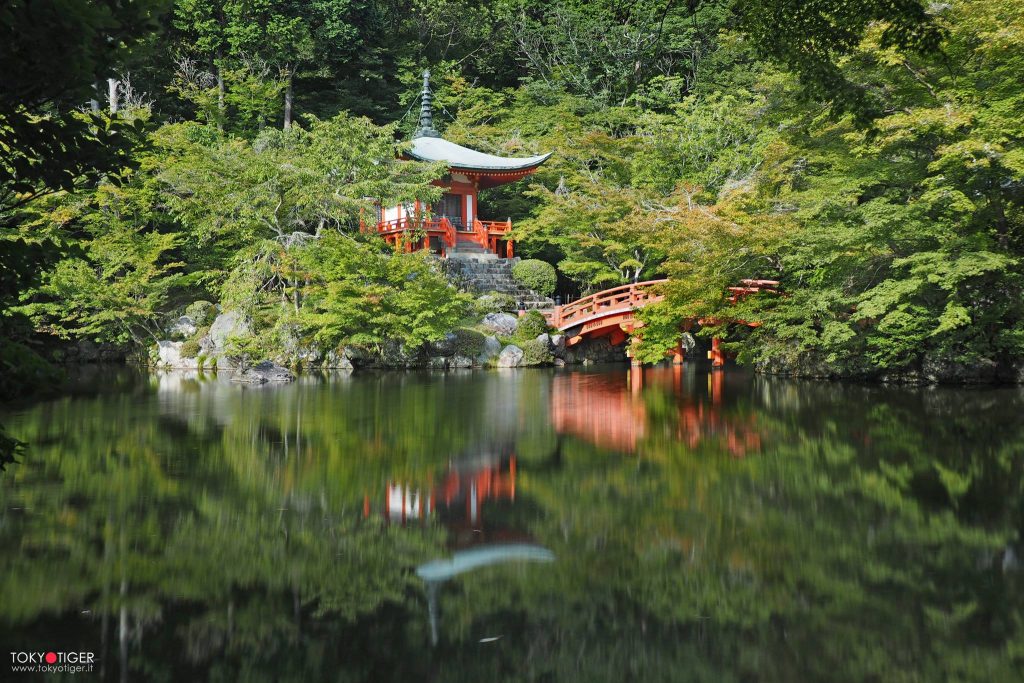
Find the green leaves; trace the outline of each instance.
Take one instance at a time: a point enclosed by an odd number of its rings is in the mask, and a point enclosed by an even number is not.
[[[380,351],[388,344],[397,344],[409,351],[441,338],[458,324],[465,314],[471,298],[455,290],[439,270],[436,262],[424,253],[402,254],[385,252],[377,242],[366,243],[330,232],[295,255],[313,277],[305,289],[304,304],[299,320],[306,332],[327,349],[350,344]]]

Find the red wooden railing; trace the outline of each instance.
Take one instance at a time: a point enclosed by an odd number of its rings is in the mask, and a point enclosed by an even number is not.
[[[390,244],[397,245],[403,234],[421,230],[429,237],[440,237],[445,249],[454,247],[459,239],[475,242],[485,249],[498,253],[498,240],[506,240],[506,257],[511,258],[514,254],[512,241],[507,238],[512,228],[511,220],[501,221],[482,221],[478,219],[473,220],[469,231],[458,232],[447,217],[433,218],[404,217],[379,222],[376,227],[377,232]],[[412,243],[407,241],[407,249],[412,251]]]
[[[662,300],[664,295],[656,292],[656,286],[665,283],[668,279],[659,279],[621,286],[602,291],[582,298],[574,302],[543,312],[550,325],[563,330],[583,323],[591,319],[640,308]],[[761,292],[778,293],[779,282],[774,280],[742,279],[739,286],[728,288],[730,303],[734,304],[748,295]],[[754,326],[759,324],[735,321]]]
[[[511,231],[512,227],[511,220],[503,221],[482,221],[478,219],[474,219],[472,224],[475,240],[483,247],[491,252],[498,253],[498,240],[507,240],[507,233]],[[506,258],[512,258],[514,254],[513,250],[512,241],[508,240],[506,246]]]
[[[655,287],[666,282],[666,278],[625,285],[602,291],[582,298],[571,303],[543,312],[550,325],[563,330],[580,324],[593,318],[636,309],[663,300],[663,295],[655,292]]]
[[[455,246],[457,239],[455,228],[447,217],[435,218],[404,217],[397,219],[382,221],[377,224],[377,232],[389,243],[396,245],[403,234],[421,231],[428,237],[439,237],[445,249]],[[411,251],[412,243],[407,241],[407,249]]]

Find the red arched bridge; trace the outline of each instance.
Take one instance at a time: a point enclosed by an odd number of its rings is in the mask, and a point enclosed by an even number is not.
[[[665,299],[660,286],[666,284],[668,279],[659,279],[625,285],[601,291],[565,305],[542,311],[549,324],[565,334],[567,346],[573,346],[588,338],[607,337],[612,346],[621,344],[636,330],[643,326],[642,322],[636,319],[635,311]],[[729,287],[729,302],[735,303],[746,296],[761,292],[777,293],[778,280],[742,279],[739,286]],[[709,356],[715,367],[723,366],[726,354],[719,349],[720,339],[714,338]],[[678,346],[672,353],[675,362],[683,362],[683,350]],[[755,322],[736,321],[755,327],[760,324]]]

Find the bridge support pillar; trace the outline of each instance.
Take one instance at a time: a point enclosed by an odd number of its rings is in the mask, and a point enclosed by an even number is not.
[[[712,347],[708,354],[709,359],[712,361],[712,369],[718,369],[723,368],[725,364],[725,353],[720,349],[721,340],[716,337],[712,339]]]
[[[635,395],[639,395],[643,387],[643,367],[640,363],[631,366],[628,377],[628,382],[631,390],[631,394]]]
[[[675,348],[670,351],[672,358],[672,364],[675,366],[683,365],[685,360],[685,350],[680,342]]]
[[[641,341],[641,338],[639,334],[633,334],[630,339],[629,347],[627,353],[630,359],[631,368],[638,368],[642,367],[641,361],[636,357],[635,348]]]

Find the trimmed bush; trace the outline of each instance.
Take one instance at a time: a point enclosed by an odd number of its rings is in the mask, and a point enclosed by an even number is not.
[[[183,342],[180,351],[181,358],[196,358],[199,354],[201,349],[198,337],[194,337]]]
[[[518,283],[543,296],[550,296],[554,293],[557,283],[557,276],[555,267],[546,262],[535,259],[527,259],[514,264],[512,271],[513,277]]]
[[[546,333],[548,329],[547,321],[539,311],[531,310],[519,319],[519,323],[514,335],[516,339],[525,340],[534,340],[538,335]]]
[[[553,357],[546,343],[534,339],[523,341],[516,343],[524,354],[519,366],[531,366],[546,365],[553,362]]]
[[[459,328],[454,330],[455,340],[453,343],[454,355],[458,355],[470,358],[475,358],[484,350],[485,335],[477,331],[464,328]]]

